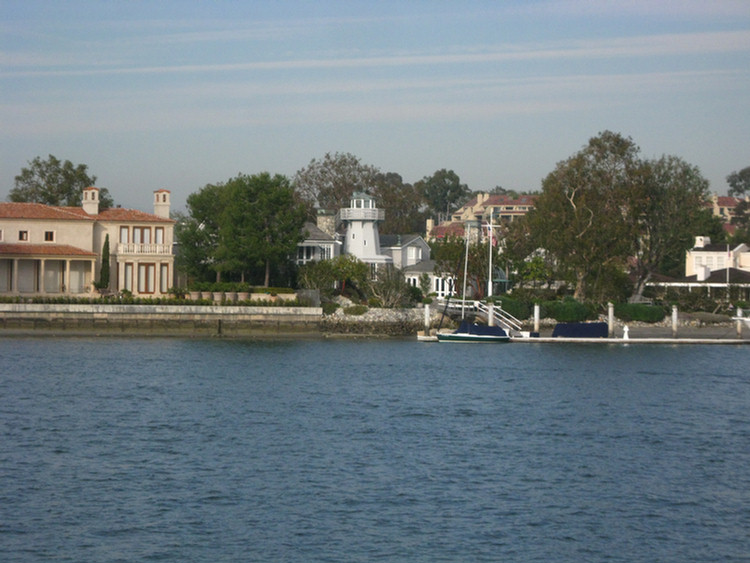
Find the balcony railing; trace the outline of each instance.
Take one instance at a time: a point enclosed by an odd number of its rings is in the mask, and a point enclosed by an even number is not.
[[[122,255],[128,254],[135,255],[168,255],[172,254],[172,246],[167,244],[143,243],[118,243],[117,248],[117,254]]]
[[[345,221],[349,220],[364,220],[383,221],[385,218],[385,210],[374,208],[342,208],[340,211],[340,218]]]

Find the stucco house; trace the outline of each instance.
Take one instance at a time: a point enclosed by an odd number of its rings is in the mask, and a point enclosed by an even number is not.
[[[110,254],[110,291],[127,290],[138,296],[163,296],[172,287],[174,274],[173,233],[174,222],[170,217],[170,193],[167,189],[154,191],[153,213],[121,208],[99,209],[99,189],[94,186],[83,189],[82,207],[64,207],[30,203],[0,203],[0,295],[89,295],[94,293],[94,285],[99,279],[104,242],[109,236]]]

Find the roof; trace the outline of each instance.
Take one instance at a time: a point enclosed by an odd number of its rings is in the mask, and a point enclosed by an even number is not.
[[[707,244],[702,247],[695,247],[691,249],[691,253],[702,252],[710,252],[714,253],[721,252],[726,253],[729,248],[730,252],[737,252],[737,247],[733,248],[729,247],[726,243],[714,243],[710,244]]]
[[[677,281],[685,282],[702,283],[727,283],[727,268],[712,271],[708,277],[704,280],[700,281],[697,280],[697,275],[689,276]],[[750,284],[750,271],[743,270],[735,268],[729,268],[729,284]]]
[[[96,253],[78,248],[70,245],[50,244],[42,244],[0,243],[0,255],[7,256],[66,256],[89,257],[97,257]]]
[[[407,234],[403,235],[381,235],[379,240],[381,247],[403,247],[407,246],[413,242],[418,241],[421,237],[417,234]]]
[[[324,241],[331,242],[335,240],[331,235],[322,230],[315,224],[311,222],[306,222],[302,230],[303,234],[305,238],[303,242],[310,240],[311,241]]]
[[[39,203],[25,203],[11,202],[9,203],[0,203],[0,218],[5,219],[63,220],[68,220],[132,222],[151,222],[174,223],[174,220],[153,214],[131,209],[117,208],[102,209],[98,215],[89,215],[80,207],[73,207],[51,206]]]
[[[401,270],[406,273],[433,273],[435,269],[436,264],[435,260],[430,259],[421,261],[413,265],[406,266]]]
[[[428,235],[435,238],[444,238],[450,236],[454,236],[463,237],[465,232],[464,229],[464,224],[456,222],[445,225],[438,225],[434,227]]]
[[[148,213],[137,210],[116,207],[101,210],[99,214],[95,216],[98,220],[103,221],[134,222],[154,222],[175,223],[173,219],[166,218],[150,213]]]
[[[67,207],[51,206],[39,203],[24,203],[13,202],[9,203],[0,203],[0,218],[7,219],[29,219],[52,220],[80,220],[93,221],[94,217],[87,214],[82,208],[76,207]]]

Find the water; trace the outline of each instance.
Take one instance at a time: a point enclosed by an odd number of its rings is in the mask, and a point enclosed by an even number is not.
[[[750,561],[750,348],[727,346],[448,345],[397,341],[303,341],[261,342],[216,340],[80,338],[60,339],[4,338],[0,341],[0,561],[214,561],[306,562],[327,561],[576,561]]]

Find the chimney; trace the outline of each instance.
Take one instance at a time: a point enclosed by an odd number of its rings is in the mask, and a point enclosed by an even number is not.
[[[326,210],[318,209],[317,214],[317,219],[316,223],[317,227],[327,234],[333,237],[336,233],[336,218],[335,214],[331,212]]]
[[[160,217],[168,219],[170,218],[170,191],[163,189],[154,191],[154,214]]]
[[[89,215],[99,215],[99,188],[93,187],[84,188],[82,195],[82,209]]]
[[[710,245],[711,243],[710,237],[706,236],[697,236],[695,239],[695,243],[694,248],[703,248],[707,245]]]

